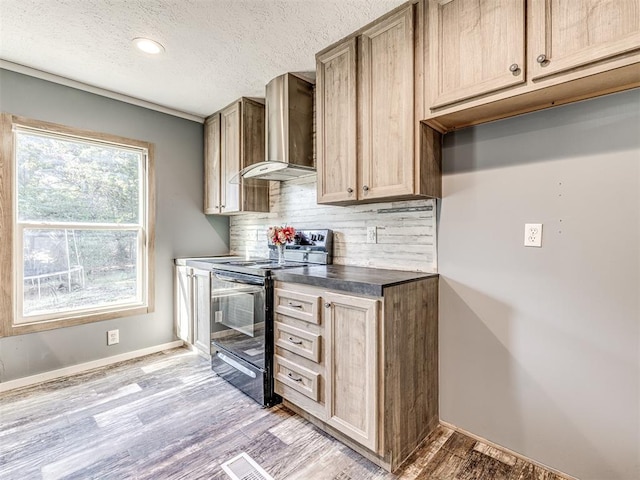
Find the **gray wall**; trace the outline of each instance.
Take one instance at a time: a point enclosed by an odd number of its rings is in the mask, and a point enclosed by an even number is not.
[[[152,314],[94,323],[86,325],[0,339],[0,381],[6,381],[161,344],[175,340],[173,324],[173,285],[172,262],[173,257],[225,253],[228,249],[228,222],[225,218],[207,217],[202,212],[203,154],[203,129],[201,124],[5,70],[0,70],[0,111],[75,127],[119,135],[155,143],[157,205],[156,228],[156,311]],[[120,344],[106,347],[106,330],[120,328]]]
[[[440,406],[442,419],[539,461],[585,480],[640,479],[640,326],[640,90],[634,90],[447,134],[444,145],[444,196],[439,205],[438,258],[441,281],[440,312]],[[523,247],[524,223],[543,223],[543,247]]]

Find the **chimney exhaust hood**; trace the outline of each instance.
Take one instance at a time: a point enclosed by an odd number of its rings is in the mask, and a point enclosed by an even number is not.
[[[288,73],[277,77],[269,82],[266,89],[266,161],[250,165],[241,172],[242,178],[256,178],[268,180],[284,181],[304,176],[315,174],[313,154],[313,117],[314,85],[307,81],[293,74]]]

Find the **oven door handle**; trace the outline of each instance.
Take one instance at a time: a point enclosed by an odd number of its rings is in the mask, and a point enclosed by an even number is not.
[[[217,352],[216,355],[223,361],[240,372],[252,378],[257,378],[257,374],[239,363],[228,356],[220,352]]]
[[[213,273],[217,279],[228,282],[235,283],[254,285],[264,285],[264,281],[261,279],[252,280],[250,279],[241,279],[224,275],[214,272]]]

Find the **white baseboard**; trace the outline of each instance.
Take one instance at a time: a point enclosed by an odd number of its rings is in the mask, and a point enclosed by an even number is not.
[[[120,362],[183,346],[185,343],[181,340],[171,342],[142,349],[124,353],[88,362],[30,376],[4,382],[0,382],[0,393],[6,391],[42,383],[51,380],[84,372],[93,369],[114,364]]]
[[[566,480],[578,480],[577,478],[541,463],[503,446],[490,441],[478,435],[472,433],[440,419],[440,424],[455,431],[457,431],[480,442],[488,445],[534,465],[549,471]]]

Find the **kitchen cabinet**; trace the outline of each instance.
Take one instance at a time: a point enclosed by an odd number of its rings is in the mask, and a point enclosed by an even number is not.
[[[277,281],[274,299],[275,319],[275,390],[289,407],[377,464],[390,471],[395,470],[428,435],[438,423],[437,307],[438,278],[433,276],[387,287],[380,297],[355,294],[348,291]]]
[[[530,24],[530,45],[529,54],[532,81],[577,68],[581,68],[635,50],[640,50],[640,0],[621,0],[613,2],[604,0],[575,0],[569,3],[561,0],[529,0]]]
[[[210,323],[210,271],[185,266],[175,266],[175,306],[176,336],[207,358],[210,354],[210,338],[211,334]]]
[[[416,77],[421,76],[421,70],[415,66],[417,3],[410,3],[394,11],[317,55],[317,101],[318,203],[341,204],[440,196],[440,152],[439,135],[422,132],[430,128],[420,124],[422,102],[416,102]]]
[[[418,34],[424,38],[423,61],[426,71],[423,81],[425,122],[441,132],[630,88],[640,86],[640,0],[625,0],[618,2],[599,0],[577,0],[570,2],[555,0],[500,0],[489,2],[477,2],[469,0],[424,0],[424,29]]]
[[[224,109],[208,117],[205,123],[205,179],[204,212],[208,214],[234,214],[244,212],[269,212],[269,181],[257,179],[245,179],[239,176],[241,169],[265,159],[265,111],[264,104],[244,97]]]
[[[327,402],[326,423],[373,451],[377,451],[378,408],[378,332],[379,300],[328,292],[324,292],[323,297],[326,309],[326,350],[325,354],[327,386],[326,398]]]
[[[356,88],[356,38],[351,38],[317,56],[316,84],[317,144],[317,203],[333,203],[356,201],[357,149],[356,125],[357,119]]]
[[[429,3],[428,16],[428,34],[426,48],[430,50],[428,69],[430,81],[427,86],[430,91],[430,107],[434,109],[525,82],[525,0],[496,0],[489,2],[482,2],[463,0],[454,0],[447,2],[437,0]]]
[[[290,399],[318,417],[325,418],[325,372],[323,348],[324,328],[320,307],[321,296],[317,291],[300,291],[301,289],[290,288],[285,284],[276,287],[274,295],[274,341],[275,345],[274,368],[275,392],[282,396]]]

